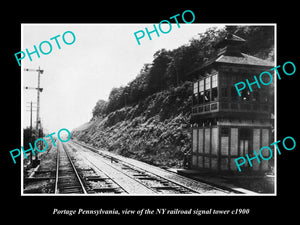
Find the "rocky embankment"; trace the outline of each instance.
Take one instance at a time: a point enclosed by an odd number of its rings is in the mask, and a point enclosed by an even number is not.
[[[182,167],[184,155],[191,150],[191,138],[189,125],[191,105],[191,83],[187,82],[180,86],[156,93],[148,97],[143,101],[134,105],[124,107],[105,116],[95,117],[85,124],[72,131],[72,137],[96,147],[112,151],[121,155],[137,159],[157,166],[176,167]]]

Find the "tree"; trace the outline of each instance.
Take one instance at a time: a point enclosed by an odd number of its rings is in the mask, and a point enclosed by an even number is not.
[[[125,87],[116,88],[114,87],[111,91],[109,96],[109,100],[107,106],[107,113],[109,113],[114,111],[124,106],[119,103],[121,103],[121,99],[124,88]]]
[[[105,115],[107,107],[107,102],[101,99],[99,100],[98,100],[92,112],[93,113],[93,117]]]
[[[195,69],[203,64],[207,59],[216,56],[217,50],[214,46],[229,32],[241,37],[248,41],[243,45],[242,52],[262,58],[271,60],[274,59],[274,30],[273,26],[226,26],[225,29],[217,29],[217,27],[208,28],[205,33],[200,33],[198,37],[191,39],[188,43],[173,50],[162,49],[157,51],[151,64],[145,64],[135,79],[128,83],[125,87],[113,88],[110,93],[108,103],[101,102],[97,103],[93,110],[93,116],[115,111],[123,107],[138,103],[144,100],[149,96],[157,92],[165,90],[171,87],[176,87],[191,79],[188,74]]]
[[[236,26],[228,25],[230,26],[226,25],[225,28],[226,31],[232,34],[235,33],[236,29],[237,31],[238,26]]]
[[[246,53],[254,56],[272,61],[274,60],[274,26],[238,26],[234,33],[235,34],[243,38],[247,41],[242,50]]]
[[[164,49],[161,49],[154,54],[154,58],[151,69],[150,69],[148,77],[148,88],[149,94],[152,94],[158,91],[160,91],[166,88],[167,86],[167,80],[165,74],[168,65],[172,59],[170,52]]]

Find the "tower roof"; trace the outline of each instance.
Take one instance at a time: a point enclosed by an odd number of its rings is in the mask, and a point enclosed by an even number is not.
[[[227,34],[220,42],[216,44],[215,48],[221,48],[227,46],[239,46],[243,45],[246,41],[246,40],[240,37],[230,33],[227,33]]]
[[[245,42],[246,44],[246,40],[233,34],[229,33],[214,47],[218,49],[218,50],[217,54],[213,57],[205,62],[198,68],[197,69],[192,71],[192,75],[193,73],[213,64],[224,64],[242,66],[266,67],[270,67],[274,66],[274,63],[269,61],[258,58],[241,52],[241,47]]]

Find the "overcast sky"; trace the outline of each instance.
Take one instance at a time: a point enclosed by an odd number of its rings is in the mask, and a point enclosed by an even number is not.
[[[41,41],[49,41],[52,45],[52,52],[47,55],[40,54],[40,59],[36,54],[32,54],[32,62],[27,56],[22,62],[22,76],[23,108],[22,112],[23,126],[27,127],[30,123],[30,118],[29,106],[30,101],[36,102],[36,90],[24,90],[23,86],[37,87],[37,72],[23,72],[24,68],[36,69],[40,66],[45,72],[41,75],[41,86],[44,90],[40,95],[41,110],[40,115],[43,126],[49,133],[56,132],[62,128],[66,128],[70,131],[75,128],[90,120],[92,116],[92,110],[99,99],[107,100],[110,92],[113,87],[125,86],[129,82],[135,78],[145,63],[151,63],[155,52],[163,48],[170,50],[189,43],[189,40],[197,36],[211,26],[224,27],[224,25],[212,24],[181,24],[179,29],[176,24],[172,24],[172,30],[167,34],[160,33],[160,38],[154,32],[150,41],[147,36],[140,40],[141,45],[137,44],[134,33],[147,27],[150,31],[154,24],[22,24],[22,52],[27,48],[30,52],[34,51],[33,44],[38,48]],[[72,45],[66,45],[62,39],[62,34],[67,31],[71,31],[75,34],[76,40]],[[55,40],[49,40],[57,35],[61,49],[58,49]],[[67,42],[72,40],[71,35],[65,35]],[[47,44],[43,44],[43,50],[47,52]],[[36,115],[33,114],[33,125],[35,126]]]

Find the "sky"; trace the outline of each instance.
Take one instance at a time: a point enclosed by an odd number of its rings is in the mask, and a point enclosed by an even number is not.
[[[151,31],[153,24],[21,24],[21,51],[34,52],[34,45],[39,49],[40,42],[47,41],[51,43],[52,51],[46,56],[39,51],[40,57],[33,53],[31,62],[27,54],[21,62],[22,90],[22,125],[27,128],[30,124],[30,102],[37,102],[37,90],[24,90],[24,87],[37,87],[38,73],[34,71],[23,71],[27,68],[35,70],[39,68],[45,71],[41,76],[40,85],[43,90],[40,94],[40,116],[43,127],[47,133],[57,132],[63,128],[71,130],[89,121],[92,117],[92,110],[99,98],[107,101],[110,92],[113,87],[124,86],[136,77],[145,63],[151,63],[155,52],[163,48],[171,50],[187,43],[193,38],[197,38],[199,33],[204,33],[208,27],[224,27],[224,24],[181,24],[179,29],[175,23],[168,34],[159,33],[159,38],[155,33],[151,34],[152,40],[146,36],[140,40],[139,46],[133,33],[146,28]],[[68,45],[63,42],[62,36],[67,30],[75,34],[75,43]],[[71,42],[74,38],[67,32],[65,38],[66,42]],[[43,44],[41,49],[45,52],[50,51],[48,44]],[[59,50],[55,40],[49,39],[58,35],[57,40],[61,48]],[[35,126],[36,116],[34,111],[33,116],[33,126]],[[164,26],[162,30],[168,30]]]

